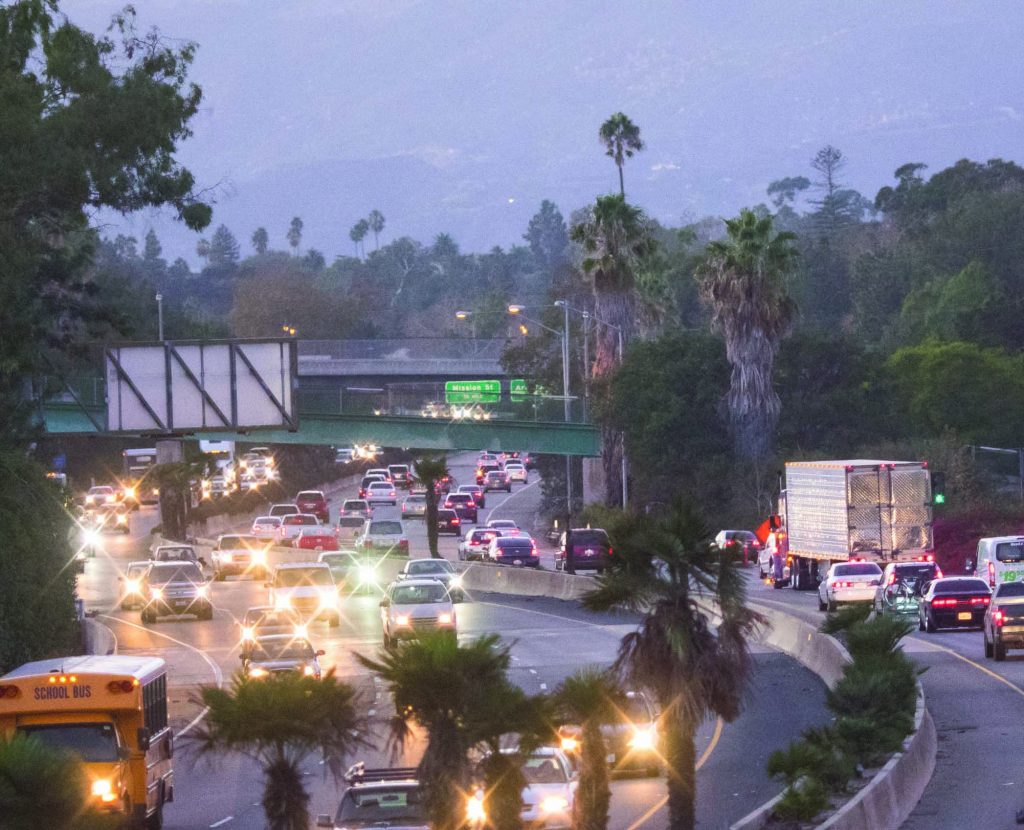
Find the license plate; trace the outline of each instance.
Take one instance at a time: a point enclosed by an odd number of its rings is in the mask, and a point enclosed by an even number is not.
[[[614,763],[616,759],[616,755],[613,753],[606,755],[606,763],[610,764]]]
[[[957,621],[967,621],[971,620],[973,616],[971,612],[958,612],[957,617]]]
[[[586,549],[585,551],[585,555],[589,557],[594,555],[595,551],[592,549]]]
[[[173,602],[173,607],[176,608],[186,607],[189,604],[185,601],[177,600]]]
[[[514,560],[513,561],[513,565],[517,566],[522,565],[522,560],[520,559],[516,559]]]

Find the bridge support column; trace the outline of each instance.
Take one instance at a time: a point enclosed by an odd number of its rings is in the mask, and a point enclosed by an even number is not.
[[[604,504],[606,487],[603,462],[601,458],[583,457],[582,462],[582,468],[583,488],[582,497],[584,505],[592,503]]]

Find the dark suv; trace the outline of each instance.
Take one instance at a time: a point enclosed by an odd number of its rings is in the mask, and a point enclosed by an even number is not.
[[[563,534],[559,547],[555,552],[555,570],[563,570],[571,574],[579,570],[595,570],[599,573],[613,564],[613,550],[606,532],[602,529],[578,528]]]
[[[478,507],[472,494],[468,493],[449,493],[443,504],[444,508],[454,510],[461,519],[468,522],[476,523],[478,519]]]
[[[315,515],[321,523],[327,524],[330,521],[328,501],[323,492],[309,490],[311,491],[302,491],[297,494],[295,501],[300,513],[305,513]]]

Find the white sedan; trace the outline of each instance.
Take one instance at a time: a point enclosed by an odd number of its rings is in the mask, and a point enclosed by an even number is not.
[[[433,579],[405,579],[391,584],[380,604],[385,648],[391,648],[401,639],[413,638],[417,632],[434,631],[448,631],[453,634],[458,630],[453,598],[444,584]]]
[[[574,805],[578,783],[573,776],[570,763],[562,751],[548,747],[541,747],[533,751],[524,761],[522,771],[527,785],[522,792],[523,808],[522,818],[524,825],[533,828],[568,828],[573,826]]]
[[[279,536],[279,529],[282,523],[282,517],[278,516],[261,516],[254,519],[251,529],[251,535],[261,539],[276,540]]]
[[[838,604],[854,602],[873,602],[876,590],[882,579],[882,569],[874,562],[852,561],[844,563],[835,563],[829,569],[825,577],[818,586],[819,610],[835,611]]]
[[[367,489],[365,500],[371,505],[383,503],[394,506],[398,504],[397,492],[393,484],[387,482],[375,481],[370,483]]]
[[[528,483],[528,472],[522,463],[509,461],[505,463],[504,468],[511,482]]]

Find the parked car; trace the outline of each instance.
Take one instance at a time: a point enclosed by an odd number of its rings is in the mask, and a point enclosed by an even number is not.
[[[298,514],[302,512],[296,504],[290,504],[280,503],[272,505],[269,511],[270,516],[282,517],[295,514]]]
[[[326,619],[332,628],[340,624],[339,600],[333,578],[327,565],[322,563],[288,563],[277,566],[270,581],[265,584],[269,591],[269,604],[276,609],[292,609],[304,620]]]
[[[819,610],[833,612],[840,603],[864,602],[873,602],[878,587],[882,580],[882,571],[877,563],[864,561],[833,563],[829,568],[824,579],[818,584]]]
[[[350,785],[343,795],[334,817],[323,814],[317,816],[316,827],[337,830],[359,828],[394,828],[398,830],[431,830],[415,768],[367,769],[362,763],[353,766],[345,776],[345,780]]]
[[[307,637],[307,626],[295,611],[289,608],[275,608],[271,606],[256,606],[247,609],[240,624],[241,653],[245,655],[255,640],[260,637],[270,635],[284,635],[303,638]]]
[[[318,658],[326,653],[321,649],[315,650],[308,640],[288,634],[275,634],[257,637],[241,657],[243,673],[250,679],[265,678],[272,674],[295,673],[316,679],[321,679],[321,669]]]
[[[453,599],[447,588],[441,583],[432,579],[407,579],[392,583],[380,603],[385,648],[393,648],[400,639],[410,638],[418,632],[444,630],[456,633],[457,625]]]
[[[255,537],[260,539],[276,541],[279,537],[282,520],[282,516],[271,516],[261,516],[254,519],[251,529],[251,534]]]
[[[169,562],[152,562],[142,579],[141,592],[144,600],[141,611],[141,619],[144,624],[155,623],[161,616],[195,615],[198,620],[211,620],[213,616],[213,606],[210,600],[208,583],[197,563],[188,561],[173,561]]]
[[[463,597],[461,576],[450,561],[443,559],[426,558],[409,560],[397,575],[397,580],[414,579],[431,579],[441,582],[449,591],[456,600]]]
[[[423,494],[411,494],[407,496],[403,500],[401,508],[402,518],[425,518],[427,506],[427,497],[425,493]]]
[[[492,539],[488,547],[487,560],[499,564],[528,567],[540,567],[539,552],[533,539],[526,535],[504,536]]]
[[[266,547],[268,543],[264,540],[252,535],[224,534],[219,537],[211,554],[215,580],[222,581],[230,574],[247,574],[265,581],[268,571]]]
[[[129,610],[141,608],[144,603],[143,587],[145,574],[152,563],[148,561],[135,561],[129,563],[123,576],[118,579],[122,582],[120,606],[121,610]]]
[[[501,531],[493,528],[475,528],[467,530],[458,547],[458,556],[460,560],[467,561],[481,560],[486,559],[491,540],[501,535]]]
[[[293,546],[300,534],[301,530],[305,527],[314,527],[319,526],[319,522],[315,515],[309,514],[298,513],[284,516],[279,531],[278,543],[283,546]]]
[[[761,546],[761,542],[752,531],[744,530],[722,530],[716,535],[714,542],[719,548],[724,549],[731,545],[735,545],[739,556],[745,564],[758,561]]]
[[[473,484],[465,484],[459,486],[456,492],[470,494],[473,498],[476,504],[479,509],[484,509],[486,505],[486,498],[485,493],[481,485]]]
[[[366,522],[357,543],[357,549],[365,552],[374,551],[392,555],[407,556],[409,552],[409,543],[402,522],[394,520],[380,520],[374,519]]]
[[[613,557],[614,551],[606,531],[600,528],[591,528],[574,528],[561,535],[554,557],[556,570],[563,570],[571,575],[579,570],[594,570],[600,573],[613,565]]]
[[[314,527],[303,527],[294,543],[295,547],[300,549],[322,551],[332,551],[340,549],[339,540],[334,530],[329,527],[321,526]]]
[[[511,482],[507,473],[503,470],[488,470],[482,484],[486,493],[495,490],[503,490],[511,494]]]
[[[980,630],[984,628],[984,618],[991,601],[991,592],[985,580],[974,577],[946,577],[931,581],[924,590],[919,608],[919,629],[930,633],[942,628],[974,628]]]
[[[985,656],[1003,662],[1010,649],[1024,649],[1024,583],[1016,582],[1006,582],[996,587],[984,618],[984,648]]]
[[[444,509],[451,509],[455,511],[459,518],[466,522],[476,523],[478,519],[478,508],[472,494],[455,492],[448,494],[443,503]]]
[[[339,513],[339,517],[350,516],[359,516],[365,518],[372,516],[373,512],[372,506],[364,499],[348,499],[344,500],[340,508]]]
[[[441,508],[437,512],[437,529],[439,534],[445,533],[458,536],[461,535],[461,526],[462,522],[455,510]]]
[[[295,502],[301,513],[315,515],[320,522],[327,524],[330,520],[330,516],[328,504],[329,500],[322,491],[314,490],[301,491],[296,495]]]
[[[376,504],[389,504],[393,506],[397,506],[397,492],[393,484],[387,482],[375,481],[370,483],[365,493],[364,497],[371,505]]]

